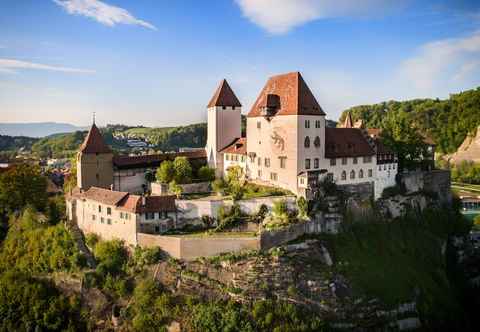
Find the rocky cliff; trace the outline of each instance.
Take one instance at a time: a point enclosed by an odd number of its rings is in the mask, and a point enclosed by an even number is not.
[[[457,164],[465,160],[469,161],[480,162],[480,127],[478,127],[476,131],[467,136],[465,140],[458,149],[457,152],[451,155],[450,160],[452,163]]]

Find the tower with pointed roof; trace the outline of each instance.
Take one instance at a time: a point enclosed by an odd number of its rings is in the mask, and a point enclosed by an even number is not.
[[[223,157],[220,153],[220,151],[237,139],[241,137],[241,109],[242,105],[229,85],[224,78],[220,83],[216,91],[208,104],[207,109],[208,114],[207,119],[208,128],[206,149],[208,165],[216,169],[217,175],[221,175],[223,168]]]
[[[83,190],[88,190],[91,186],[110,189],[113,184],[113,155],[112,151],[104,141],[102,136],[94,121],[77,155],[77,186]]]

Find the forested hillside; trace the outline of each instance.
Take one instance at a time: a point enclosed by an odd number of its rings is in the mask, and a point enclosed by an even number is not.
[[[164,151],[177,150],[182,147],[203,147],[206,143],[206,123],[200,123],[186,126],[174,127],[153,128],[143,127],[130,127],[122,125],[109,125],[101,130],[105,140],[115,151],[128,153],[130,149],[127,143],[127,139],[141,139],[152,145],[152,149]],[[88,131],[77,131],[72,133],[57,134],[42,138],[0,136],[0,153],[13,155],[21,149],[30,150],[35,155],[43,158],[47,157],[60,158],[72,156],[78,149],[79,146],[83,141]]]
[[[418,99],[399,102],[397,101],[390,101],[377,104],[356,106],[348,109],[343,112],[340,118],[340,124],[344,121],[347,112],[351,112],[353,120],[363,119],[367,128],[383,128],[389,123],[394,123],[405,122],[432,138],[437,145],[437,151],[445,153],[454,153],[462,143],[468,134],[476,129],[480,124],[480,87],[475,89],[452,95],[447,100],[433,99]]]

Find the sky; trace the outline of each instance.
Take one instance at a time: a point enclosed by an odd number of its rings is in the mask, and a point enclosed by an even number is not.
[[[480,1],[348,0],[127,0],[0,0],[0,122],[65,122],[83,126],[90,124],[94,111],[98,124],[117,123],[130,125],[161,126],[184,125],[206,121],[206,106],[221,79],[226,78],[243,105],[243,112],[247,113],[268,78],[273,75],[299,70],[330,120],[336,120],[344,109],[355,105],[416,98],[446,98],[451,94],[480,86]]]

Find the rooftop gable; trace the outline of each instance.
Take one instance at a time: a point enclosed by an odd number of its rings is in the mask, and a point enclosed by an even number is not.
[[[111,153],[112,151],[104,141],[103,137],[99,130],[95,124],[93,124],[79,150],[84,153]]]
[[[270,77],[257,99],[247,117],[256,117],[263,116],[262,111],[268,107],[275,107],[277,109],[274,115],[325,115],[321,107],[315,98],[308,86],[299,72],[293,72],[289,73]]]
[[[229,85],[225,78],[223,79],[217,89],[215,93],[208,104],[207,108],[218,106],[240,107],[242,106],[240,102]]]

